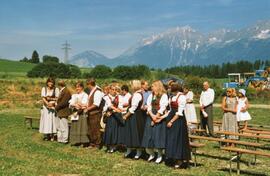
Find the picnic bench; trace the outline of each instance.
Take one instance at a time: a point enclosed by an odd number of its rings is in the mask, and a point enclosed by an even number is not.
[[[241,137],[252,138],[256,138],[257,140],[258,143],[260,139],[265,139],[270,140],[270,135],[259,135],[249,134],[237,133],[226,131],[217,131],[215,132],[216,134],[225,135],[238,136],[239,138]]]
[[[33,121],[35,121],[39,122],[40,120],[40,118],[31,116],[24,116],[25,120],[24,121],[25,126],[29,125],[28,126],[28,128],[32,129],[33,127]],[[71,125],[71,121],[68,121],[69,128]]]
[[[205,129],[192,129],[191,132],[194,133],[198,133],[200,135],[204,135],[202,134],[207,132],[206,131]]]
[[[205,144],[198,143],[192,142],[190,142],[191,151],[194,156],[194,165],[196,168],[197,164],[197,149],[205,146]]]
[[[233,147],[221,147],[221,150],[229,151],[230,155],[230,175],[232,172],[232,161],[233,161],[235,157],[232,157],[232,152],[236,152],[237,153],[236,157],[237,167],[237,175],[241,174],[240,173],[240,158],[242,154],[251,154],[256,156],[258,155],[268,157],[270,157],[270,153],[266,153],[261,151],[257,151],[245,149]]]
[[[219,142],[221,145],[222,141],[224,143],[231,143],[239,145],[242,145],[248,147],[255,147],[253,148],[262,147],[263,145],[263,144],[251,142],[237,140],[225,139],[220,138],[208,137],[203,136],[189,135],[189,138],[192,140],[196,139],[199,140],[203,140],[212,141]]]
[[[263,134],[264,135],[270,135],[270,131],[258,130],[245,129],[241,129],[243,130],[240,130],[240,132],[245,133],[249,133],[259,135]]]
[[[25,126],[29,125],[28,128],[32,129],[33,127],[33,121],[35,121],[39,122],[40,120],[40,118],[29,116],[24,116],[25,120],[24,121]]]
[[[222,122],[217,121],[213,121],[213,126],[218,128],[218,130],[220,130],[222,125]],[[197,126],[197,129],[200,129],[200,122],[192,122],[190,123]]]

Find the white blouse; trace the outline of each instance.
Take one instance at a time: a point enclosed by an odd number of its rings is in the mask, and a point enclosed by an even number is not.
[[[185,95],[187,100],[192,101],[193,101],[193,97],[194,95],[192,91],[190,91]]]
[[[174,96],[170,99],[170,103],[172,101],[176,101],[176,100],[179,95],[178,102],[178,111],[176,113],[177,115],[182,116],[183,116],[183,113],[185,109],[186,105],[186,97],[187,96],[183,95],[184,94],[180,92],[175,96]]]
[[[131,107],[129,108],[129,112],[133,114],[134,114],[135,111],[138,107],[141,100],[142,100],[142,95],[138,92],[140,91],[136,91],[133,95],[131,102]],[[139,108],[141,108],[140,106]]]
[[[54,89],[48,89],[47,87],[43,87],[41,91],[41,97],[52,96],[54,91]],[[55,97],[59,97],[59,94],[60,92],[58,88],[55,88]]]
[[[118,107],[121,109],[124,109],[124,105],[128,104],[129,103],[129,99],[130,99],[132,95],[129,93],[127,93],[127,94],[123,96],[124,95],[119,95],[119,103]]]
[[[88,105],[88,97],[87,93],[83,92],[80,93],[75,94],[74,93],[69,101],[70,105],[70,106],[74,106],[75,104],[79,103],[83,105]]]
[[[103,108],[103,112],[107,111],[109,107],[113,106],[112,105],[112,101],[114,101],[115,97],[114,97],[110,95],[107,95],[102,98],[105,100],[105,104]]]
[[[161,97],[159,104],[160,108],[158,111],[159,114],[163,114],[167,107],[169,103],[169,100],[167,94],[164,93]],[[150,94],[147,100],[147,111],[150,112],[152,111],[152,104],[153,94]]]

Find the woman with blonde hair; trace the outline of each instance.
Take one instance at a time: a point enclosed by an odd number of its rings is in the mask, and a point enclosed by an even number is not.
[[[148,115],[146,121],[143,139],[142,143],[142,147],[146,148],[146,151],[149,155],[148,162],[152,161],[155,157],[154,149],[155,150],[156,150],[158,155],[156,161],[154,161],[158,164],[162,162],[162,152],[164,148],[165,150],[166,134],[166,119],[165,121],[166,116],[164,116],[165,113],[169,103],[168,97],[165,89],[161,81],[154,81],[152,84],[152,94],[150,94],[147,100],[147,113]]]
[[[222,130],[225,131],[236,133],[238,133],[238,127],[236,114],[237,112],[237,103],[236,92],[234,88],[228,88],[226,91],[226,95],[222,100],[222,104],[221,106],[223,111]],[[230,135],[226,137],[228,138],[231,139],[237,139],[237,136]]]
[[[138,80],[135,80],[131,81],[131,88],[133,92],[133,94],[131,98],[130,97],[128,112],[122,117],[125,121],[125,133],[124,144],[127,148],[127,152],[125,153],[125,157],[127,157],[131,154],[132,150],[132,149],[136,149],[136,154],[135,159],[139,159],[142,153],[141,146],[142,136],[143,134],[144,124],[142,123],[143,119],[142,121],[143,116],[141,106],[142,108],[143,100],[143,96],[141,88],[141,82]]]

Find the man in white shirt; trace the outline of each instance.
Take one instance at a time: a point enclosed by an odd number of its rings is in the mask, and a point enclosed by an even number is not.
[[[214,90],[210,88],[209,84],[208,82],[204,82],[203,85],[203,90],[200,97],[200,112],[201,128],[206,130],[206,125],[208,129],[208,131],[210,136],[214,136],[213,131],[213,105],[215,94]]]

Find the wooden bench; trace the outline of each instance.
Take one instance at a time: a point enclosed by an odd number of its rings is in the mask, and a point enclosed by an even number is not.
[[[263,134],[264,135],[270,135],[270,131],[265,131],[255,130],[245,129],[241,129],[243,130],[239,130],[243,133],[249,133],[259,135]]]
[[[25,126],[27,126],[27,124],[29,124],[29,128],[32,129],[33,127],[33,121],[38,121],[39,123],[40,119],[40,118],[29,116],[24,116],[25,120],[24,121]]]
[[[249,150],[240,148],[232,147],[221,147],[221,150],[229,151],[230,153],[230,175],[232,171],[232,161],[234,157],[233,158],[231,152],[236,152],[237,154],[236,158],[237,164],[237,175],[241,174],[240,173],[240,158],[241,154],[251,154],[256,156],[258,155],[268,157],[270,158],[270,153],[265,153],[265,152]]]
[[[200,148],[205,146],[205,144],[198,143],[192,142],[190,142],[190,146],[192,151],[192,153],[194,156],[194,165],[196,168],[197,164],[197,148]]]
[[[222,121],[213,121],[213,124],[222,125]]]
[[[191,131],[194,133],[199,133],[197,134],[202,135],[202,134],[207,132],[206,131],[205,129],[192,129]]]
[[[266,139],[270,140],[270,135],[261,135],[247,134],[237,133],[225,131],[217,131],[214,133],[224,135],[229,135],[242,137],[251,138],[256,138],[257,140],[258,143],[260,139]]]
[[[227,143],[231,143],[239,145],[242,145],[248,147],[253,147],[255,148],[264,146],[262,145],[264,144],[250,142],[244,141],[235,140],[227,139],[218,138],[210,137],[201,136],[189,135],[189,138],[193,140],[193,139],[204,140],[213,141],[221,143],[222,142]]]
[[[248,127],[248,130],[261,131],[263,131],[270,132],[270,129],[260,128],[252,127]]]
[[[266,125],[260,125],[252,124],[248,124],[248,128],[262,128],[269,131],[270,130],[270,126]]]
[[[39,122],[40,120],[40,118],[36,117],[28,116],[24,116],[25,120],[24,121],[25,126],[27,126],[27,124],[29,124],[29,128],[32,129],[33,127],[33,121],[35,121]],[[68,124],[70,128],[71,126],[71,121],[68,121]]]

